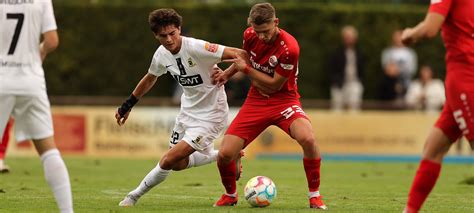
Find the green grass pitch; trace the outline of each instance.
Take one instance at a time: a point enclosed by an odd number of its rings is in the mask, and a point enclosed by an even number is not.
[[[301,161],[291,160],[243,160],[244,172],[242,180],[237,183],[240,201],[236,207],[213,208],[212,204],[218,199],[223,191],[216,164],[171,173],[167,180],[140,199],[136,206],[127,208],[117,207],[118,203],[129,191],[133,189],[158,161],[154,160],[106,159],[97,159],[77,157],[65,157],[69,169],[73,190],[75,212],[229,212],[313,212],[308,207],[306,181]],[[332,161],[323,161],[322,168],[321,192],[328,207],[331,212],[401,212],[405,204],[409,188],[417,167],[417,163],[338,162]],[[57,212],[52,194],[43,177],[42,167],[38,158],[6,158],[13,172],[6,174],[0,174],[0,212]],[[465,179],[474,176],[474,164],[444,164],[437,184],[424,206],[423,212],[474,212],[474,186],[462,183]],[[251,208],[243,198],[243,188],[247,180],[256,175],[263,175],[272,178],[277,186],[278,194],[272,205],[266,208]]]

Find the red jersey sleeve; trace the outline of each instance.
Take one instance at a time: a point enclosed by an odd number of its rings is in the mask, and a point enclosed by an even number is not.
[[[278,60],[279,62],[277,66],[275,68],[275,72],[287,78],[293,73],[294,73],[297,68],[298,64],[299,51],[298,51],[294,49],[289,49],[284,52],[283,52]]]
[[[442,15],[446,18],[450,10],[452,4],[452,0],[431,0],[431,4],[429,10],[429,12],[434,12]]]
[[[247,51],[247,53],[250,49],[249,46],[249,42],[251,35],[252,37],[253,32],[253,28],[250,27],[246,29],[243,34],[243,49]]]

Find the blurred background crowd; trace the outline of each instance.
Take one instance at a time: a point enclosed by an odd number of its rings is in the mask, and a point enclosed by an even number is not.
[[[401,42],[401,28],[415,24],[423,19],[429,4],[429,0],[281,0],[272,2],[277,9],[281,28],[293,34],[298,41],[301,49],[298,84],[304,107],[331,109],[335,112],[347,111],[356,112],[363,110],[411,110],[440,111],[444,102],[444,89],[442,79],[445,73],[444,48],[440,38],[412,47],[406,47]],[[53,105],[89,104],[98,105],[118,105],[147,70],[151,60],[150,56],[159,45],[148,28],[147,15],[151,10],[162,7],[172,7],[184,16],[183,34],[230,46],[241,47],[243,30],[247,28],[246,19],[250,5],[258,1],[246,0],[165,0],[161,1],[147,0],[136,1],[116,0],[82,0],[78,1],[54,1],[61,43],[59,49],[45,62],[46,80]],[[155,87],[141,104],[178,105],[180,92],[172,79],[159,81]],[[230,105],[241,106],[250,83],[245,75],[237,75],[225,85]]]

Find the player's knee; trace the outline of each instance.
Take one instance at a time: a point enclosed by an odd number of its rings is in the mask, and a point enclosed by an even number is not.
[[[171,156],[167,154],[166,154],[161,158],[160,162],[160,166],[162,169],[169,170],[174,168],[175,167],[174,162],[177,162],[173,160],[173,156]]]
[[[316,141],[313,135],[307,135],[305,136],[304,136],[298,139],[298,143],[304,148],[314,148],[316,145]]]
[[[235,157],[234,153],[230,152],[231,151],[220,150],[218,154],[218,163],[221,164],[227,164],[231,162],[233,159],[234,161],[234,155]]]

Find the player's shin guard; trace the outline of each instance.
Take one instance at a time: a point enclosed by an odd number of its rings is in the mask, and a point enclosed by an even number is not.
[[[235,161],[230,162],[230,163],[225,165],[221,163],[218,160],[218,163],[217,163],[221,177],[222,184],[224,185],[227,194],[231,195],[236,193],[236,165]]]
[[[63,160],[60,155],[59,151],[56,148],[51,150],[47,151],[41,155],[41,160],[44,168],[44,172],[45,178],[53,192],[56,201],[61,213],[73,212],[72,196],[69,178],[68,172]]]
[[[139,186],[136,189],[129,193],[130,194],[136,199],[138,199],[155,186],[159,184],[164,181],[169,174],[171,170],[165,170],[160,167],[159,162],[156,167],[149,172],[141,182]]]
[[[441,164],[432,161],[426,160],[422,160],[419,167],[410,190],[409,196],[407,204],[407,212],[415,212],[419,211],[419,210],[429,194],[433,188],[439,176],[441,168]]]
[[[303,160],[304,168],[306,175],[309,191],[310,192],[316,192],[319,190],[320,182],[320,166],[321,160],[320,158],[314,159],[304,158]]]
[[[195,152],[189,156],[189,162],[187,168],[196,167],[197,167],[211,163],[215,161],[216,161],[218,152],[217,150],[213,150],[209,155],[206,155],[199,152]]]

